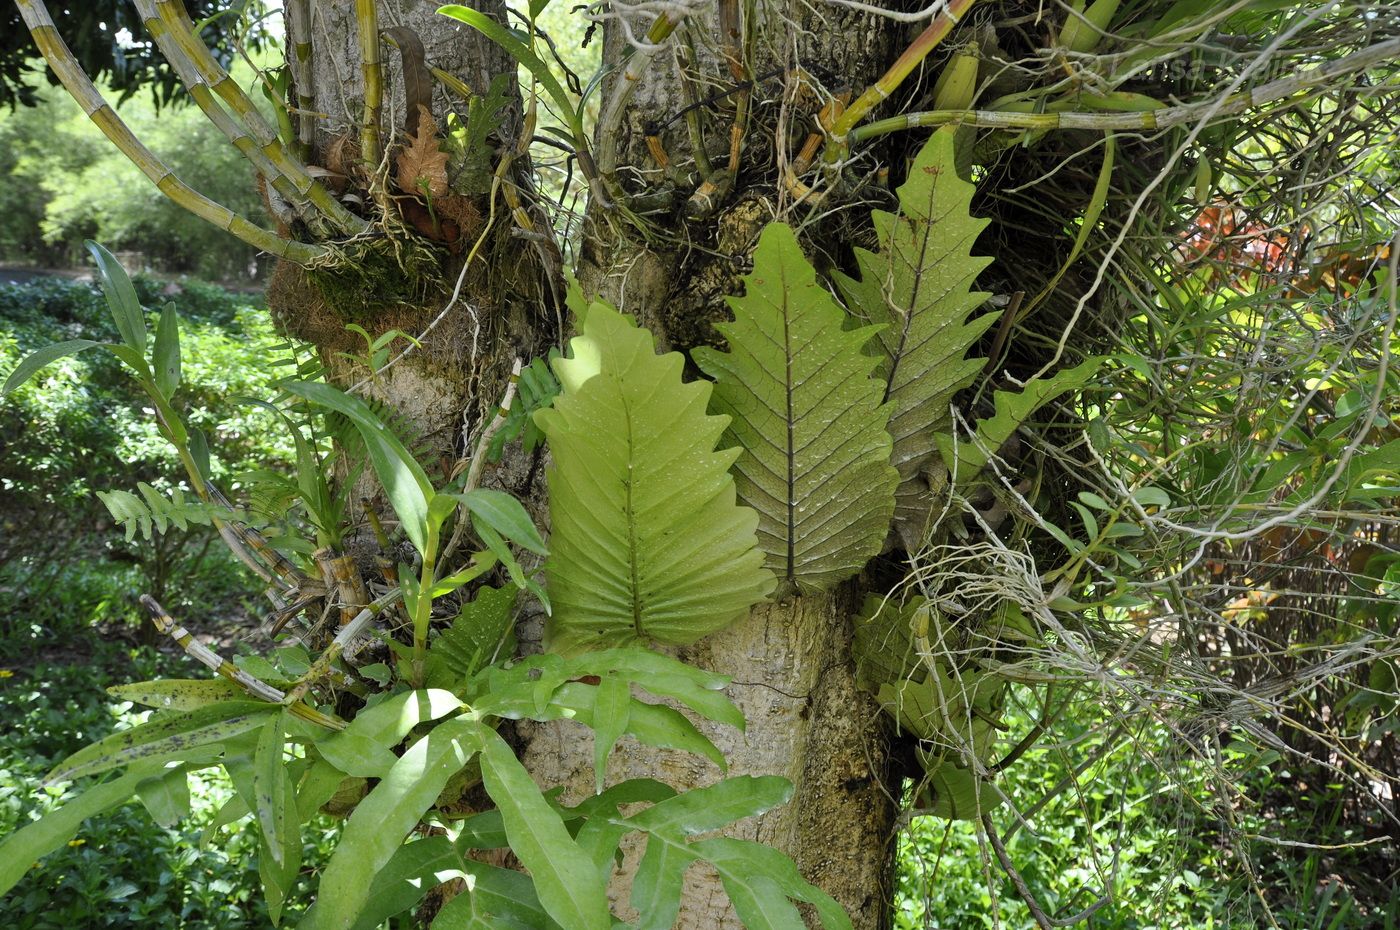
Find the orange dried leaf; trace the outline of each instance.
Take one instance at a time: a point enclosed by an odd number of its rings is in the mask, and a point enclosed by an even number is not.
[[[436,136],[437,128],[432,116],[424,108],[418,124],[418,130],[397,158],[397,183],[405,193],[442,197],[449,192],[447,172],[448,155],[441,148]]]

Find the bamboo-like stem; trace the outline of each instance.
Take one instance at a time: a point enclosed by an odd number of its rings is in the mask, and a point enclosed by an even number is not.
[[[653,48],[633,48],[627,59],[624,70],[613,83],[608,99],[602,109],[595,134],[599,145],[595,166],[604,178],[611,178],[617,167],[617,144],[623,109],[653,57],[657,46],[672,34],[685,16],[684,10],[670,10],[663,13],[652,23],[645,40]]]
[[[358,637],[362,635],[376,616],[399,602],[403,597],[403,589],[399,586],[369,604],[347,624],[342,627],[331,643],[313,663],[309,669],[287,694],[286,700],[293,702],[299,701],[315,683],[332,672],[332,665]]]
[[[380,129],[379,124],[383,90],[380,60],[380,40],[375,0],[356,0],[355,6],[361,56],[361,65],[364,88],[364,108],[361,130],[361,143],[362,157],[370,175],[374,175],[378,170],[381,157]]]
[[[327,590],[336,592],[339,601],[340,625],[348,624],[368,603],[368,596],[364,582],[353,558],[329,547],[316,550],[313,556],[321,571]]]
[[[280,174],[287,178],[299,193],[299,200],[309,201],[339,229],[347,233],[362,232],[368,228],[367,221],[351,213],[322,185],[310,176],[305,167],[285,149],[277,135],[239,85],[221,66],[197,34],[180,0],[153,0],[161,23],[167,28],[169,41],[195,70],[200,80],[221,98],[249,131]]]
[[[241,523],[234,523],[231,529],[243,543],[268,563],[287,587],[301,593],[307,593],[314,590],[311,580],[284,555],[273,547],[261,533],[251,527]],[[207,500],[230,511],[234,509],[232,505],[219,489],[209,481],[204,483]]]
[[[831,137],[826,150],[825,160],[829,165],[841,161],[848,150],[848,134],[873,108],[892,94],[904,80],[951,31],[977,0],[949,0],[946,7],[914,41],[878,81],[867,89],[847,107],[831,129]]]
[[[287,702],[287,694],[240,669],[199,642],[183,627],[177,624],[164,608],[150,595],[142,595],[140,601],[148,610],[157,629],[174,639],[190,656],[223,677],[237,684],[254,697],[272,703]],[[297,717],[333,730],[344,730],[347,725],[344,720],[324,713],[302,702],[299,696],[288,704],[287,710]]]
[[[297,125],[298,155],[302,160],[310,159],[314,144],[315,122],[314,112],[315,106],[314,79],[311,66],[312,40],[310,0],[288,0],[285,4],[285,19],[289,52],[288,63],[291,70],[297,101]]]
[[[740,0],[721,0],[719,7],[719,20],[724,56],[732,78],[740,89],[735,98],[735,116],[730,128],[730,148],[727,170],[737,179],[740,169],[740,158],[749,102],[752,91],[752,83],[743,53],[745,26],[741,21]]]
[[[179,206],[261,250],[300,264],[310,263],[326,253],[326,247],[282,238],[199,193],[182,181],[149,150],[121,120],[97,90],[80,66],[56,29],[42,0],[16,0],[16,4],[41,53],[68,92],[110,141],[152,181],[161,192]]]
[[[1133,130],[1159,130],[1205,118],[1233,116],[1254,108],[1330,82],[1340,76],[1383,64],[1400,56],[1400,38],[1385,41],[1305,72],[1291,75],[1219,100],[1208,100],[1138,112],[1083,112],[1027,113],[969,110],[930,111],[911,113],[875,122],[851,131],[847,138],[854,143],[888,133],[913,128],[954,124],[1003,129],[1128,131]],[[1400,84],[1389,83],[1357,88],[1355,92],[1363,94],[1400,93]]]
[[[693,52],[683,38],[677,43],[678,55],[678,79],[685,106],[683,111],[695,166],[702,179],[710,177],[713,171],[705,146],[704,132],[700,120],[700,95],[690,80],[688,71],[694,59]]]
[[[135,0],[135,4],[147,30],[186,87],[197,105],[215,127],[244,155],[290,206],[300,208],[307,202],[289,179],[280,173],[248,131],[223,108],[180,47],[172,38],[168,27],[159,18],[152,0]]]

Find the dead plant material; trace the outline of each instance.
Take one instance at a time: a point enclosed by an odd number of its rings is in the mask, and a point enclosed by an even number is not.
[[[396,160],[397,171],[396,178],[399,187],[405,193],[433,198],[444,198],[449,192],[447,171],[448,155],[443,150],[437,137],[437,125],[427,108],[420,108],[417,132],[413,135]]]

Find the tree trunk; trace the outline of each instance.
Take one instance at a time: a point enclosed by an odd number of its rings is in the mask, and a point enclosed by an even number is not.
[[[684,200],[699,181],[684,112],[696,93],[720,98],[697,111],[713,169],[727,166],[738,82],[726,56],[716,15],[689,19],[674,43],[653,58],[615,127],[602,127],[594,151],[616,145],[617,184],[634,196],[668,183],[642,139],[650,123],[671,120],[659,131],[681,193],[662,212],[649,215],[650,236],[593,201],[577,271],[581,284],[653,329],[660,349],[685,350],[717,339],[710,324],[727,313],[722,296],[736,292],[761,227],[791,205],[779,182],[780,160],[793,158],[824,95],[865,88],[893,61],[909,28],[833,6],[774,0],[752,6],[739,52],[753,81],[737,182],[714,198],[717,209],[684,215]],[[793,781],[793,801],[734,830],[791,854],[805,876],[845,905],[858,929],[888,924],[892,840],[899,786],[891,777],[886,726],[873,701],[855,687],[850,651],[853,587],[826,595],[789,599],[757,608],[746,621],[679,653],[684,660],[734,678],[729,691],[747,718],[746,734],[706,727],[736,774],[777,774]],[[467,453],[475,431],[499,400],[513,358],[539,355],[559,337],[550,256],[511,243],[507,212],[498,206],[487,259],[468,268],[462,301],[433,326],[418,349],[368,386],[368,392],[415,426],[445,463]],[[336,380],[353,381],[363,375],[340,356],[361,341],[343,328],[355,321],[375,334],[394,328],[419,336],[439,315],[461,260],[449,257],[438,281],[415,299],[390,300],[346,311],[311,274],[283,266],[270,289],[272,309],[294,334],[316,343]],[[317,109],[329,115],[316,139],[321,164],[334,158],[333,146],[357,132],[363,89],[351,4],[318,4],[313,20]],[[515,68],[500,52],[432,11],[437,3],[380,3],[381,27],[410,24],[428,49],[429,59],[481,89],[492,74]],[[566,785],[565,802],[581,800],[593,787],[591,741],[573,724],[520,725],[521,756],[541,786]],[[721,774],[705,761],[622,742],[610,761],[609,780],[650,775],[682,789],[710,783]],[[679,925],[688,928],[739,927],[715,874],[690,872]],[[543,508],[543,471],[536,462],[514,462],[487,474],[489,481]],[[640,849],[632,847],[612,888],[616,914],[629,920],[628,892]],[[618,19],[605,27],[605,64],[620,62],[628,46]],[[402,83],[390,66],[385,88],[386,128]],[[520,640],[529,647],[541,640],[538,614],[522,619]],[[799,93],[798,71],[827,80],[811,101]],[[689,93],[673,47],[688,48]],[[634,36],[645,34],[648,21],[632,22]]]

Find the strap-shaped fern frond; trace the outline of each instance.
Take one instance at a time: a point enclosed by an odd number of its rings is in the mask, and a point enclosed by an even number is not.
[[[971,290],[975,278],[992,260],[972,255],[970,250],[988,221],[969,215],[973,186],[957,176],[952,128],[936,131],[915,158],[906,182],[898,190],[900,214],[873,211],[872,219],[880,246],[878,254],[857,248],[858,279],[837,274],[835,278],[850,311],[872,323],[885,324],[878,337],[883,356],[880,373],[886,384],[885,399],[894,406],[888,426],[894,442],[893,463],[900,475],[897,516],[903,530],[917,539],[927,518],[930,504],[923,472],[936,454],[935,436],[949,428],[949,404],[954,394],[972,382],[986,361],[966,355],[994,318],[990,314],[968,319],[989,294]]]
[[[567,653],[639,642],[690,643],[733,622],[774,589],[774,577],[763,567],[755,533],[758,515],[736,503],[735,484],[728,471],[739,450],[714,451],[729,418],[705,413],[712,385],[682,382],[683,357],[676,352],[657,356],[651,335],[605,304],[595,302],[588,310],[581,335],[571,341],[572,357],[553,362],[564,392],[535,417],[551,448],[553,465],[548,475],[552,526],[547,572],[553,609],[548,635],[551,650]]]
[[[146,540],[151,540],[153,532],[164,534],[171,524],[183,531],[191,524],[210,525],[214,519],[229,520],[242,519],[242,515],[224,507],[186,498],[180,489],[174,489],[168,499],[146,482],[139,482],[137,486],[140,496],[121,490],[96,492],[116,522],[125,528],[127,542],[134,539],[138,529]]]
[[[717,382],[710,409],[733,417],[726,436],[743,450],[733,467],[740,500],[759,512],[759,542],[770,568],[785,584],[805,593],[826,589],[854,574],[882,547],[893,513],[898,473],[890,464],[891,440],[885,429],[891,406],[881,403],[882,383],[870,377],[878,359],[861,351],[876,328],[844,329],[846,314],[817,279],[789,226],[772,223],[761,234],[743,296],[729,299],[736,320],[716,326],[729,342],[728,354],[701,347],[692,353],[698,365]]]

